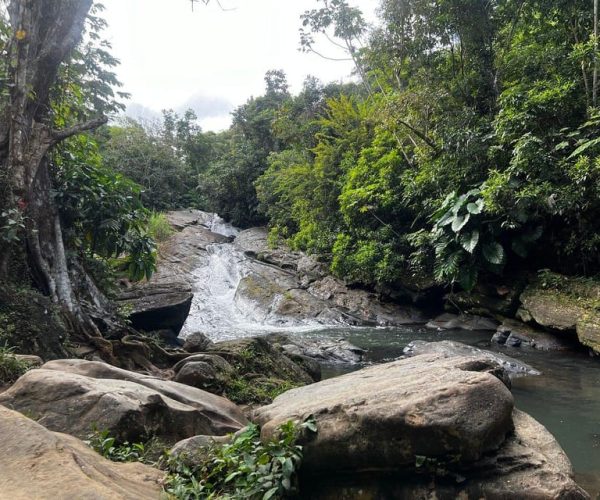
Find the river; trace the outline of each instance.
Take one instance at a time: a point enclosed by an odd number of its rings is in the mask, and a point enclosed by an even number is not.
[[[585,352],[544,352],[528,348],[505,347],[490,343],[491,332],[455,330],[439,331],[413,326],[398,328],[353,327],[339,324],[325,325],[316,322],[277,317],[238,296],[236,290],[242,278],[252,272],[252,262],[230,243],[210,245],[207,249],[209,258],[203,266],[193,271],[194,297],[189,317],[182,331],[182,337],[194,331],[203,331],[215,341],[279,332],[312,337],[343,337],[367,351],[365,364],[384,362],[400,356],[404,347],[412,340],[455,340],[482,348],[501,352],[521,360],[541,371],[541,375],[514,379],[512,391],[518,408],[527,412],[543,424],[556,438],[572,461],[578,482],[595,497],[600,494],[600,361],[589,357]],[[216,217],[210,230],[234,237],[238,231]],[[361,366],[324,366],[323,374],[327,378]]]

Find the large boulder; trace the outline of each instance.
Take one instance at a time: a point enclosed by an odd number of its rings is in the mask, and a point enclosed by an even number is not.
[[[521,295],[520,299],[522,306],[518,313],[519,317],[524,321],[533,321],[537,324],[552,330],[566,333],[575,331],[579,342],[600,354],[600,283],[595,281],[572,278],[550,273],[546,273],[530,283]]]
[[[445,357],[435,354],[419,356],[372,367],[287,392],[278,397],[269,405],[256,410],[254,416],[257,422],[262,425],[262,438],[268,438],[274,435],[278,426],[290,420],[302,421],[311,416],[315,417],[318,432],[314,438],[304,444],[303,472],[321,474],[366,470],[379,471],[412,466],[417,456],[445,459],[450,456],[459,456],[464,461],[478,460],[485,454],[498,449],[512,430],[513,397],[505,384],[492,374],[497,371],[497,366],[485,357]]]
[[[503,371],[511,377],[525,376],[530,375],[541,375],[539,371],[524,362],[503,354],[485,350],[459,342],[446,340],[435,342],[429,342],[420,340],[416,340],[409,343],[405,348],[403,352],[405,356],[417,356],[423,354],[435,353],[445,357],[457,356],[461,357],[470,356],[477,358],[485,358],[502,368]]]
[[[468,499],[495,499],[552,500],[556,499],[583,500],[591,497],[573,481],[570,462],[552,435],[540,424],[525,413],[515,410],[513,414],[514,429],[497,452],[487,455],[477,462],[458,465],[454,470],[438,469],[436,474],[426,470],[390,471],[386,474],[374,474],[363,471],[337,478],[321,477],[316,480],[312,477],[303,477],[301,488],[305,497],[317,500],[329,500],[346,499],[377,500],[384,498],[398,498],[430,500],[463,498]]]
[[[106,430],[121,440],[138,441],[152,435],[174,442],[197,434],[220,435],[235,431],[247,424],[246,418],[238,407],[222,397],[185,385],[123,370],[101,362],[78,360],[58,360],[44,364],[41,369],[31,370],[24,375],[8,390],[0,395],[0,404],[30,415],[51,430],[68,433],[81,438],[87,437],[93,429]]]
[[[225,391],[230,381],[235,375],[236,371],[233,366],[220,356],[212,354],[201,353],[193,355],[178,362],[173,368],[176,374],[175,381],[181,383],[209,391],[215,393],[221,393]]]
[[[119,464],[111,462],[101,457],[82,442],[71,436],[49,431],[41,425],[19,413],[0,406],[0,497],[13,500],[48,499],[52,500],[81,498],[99,500],[138,500],[159,498],[161,489],[160,483],[165,473],[139,463]]]

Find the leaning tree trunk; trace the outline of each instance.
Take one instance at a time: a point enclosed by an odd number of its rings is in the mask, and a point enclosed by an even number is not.
[[[54,129],[50,95],[62,63],[66,61],[81,39],[86,18],[94,0],[11,0],[8,8],[9,20],[12,36],[6,51],[9,86],[9,101],[0,124],[0,167],[4,178],[8,183],[8,195],[5,204],[23,217],[25,224],[22,253],[26,254],[30,274],[37,286],[64,309],[74,329],[98,337],[98,330],[88,315],[84,313],[74,289],[67,259],[59,215],[51,193],[48,154],[55,145],[69,137],[97,127],[106,122],[106,118],[101,117],[63,129]],[[7,273],[9,253],[5,247],[0,249],[4,262],[0,263],[0,273]]]

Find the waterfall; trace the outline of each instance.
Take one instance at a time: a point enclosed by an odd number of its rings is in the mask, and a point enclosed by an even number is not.
[[[276,293],[270,298],[271,302],[270,306],[261,305],[237,292],[243,278],[254,274],[258,268],[267,266],[252,259],[236,248],[233,243],[217,243],[206,246],[206,254],[200,265],[192,271],[191,279],[194,296],[188,317],[180,334],[181,338],[199,330],[215,340],[223,340],[274,332],[315,330],[324,327],[323,322],[312,319],[282,316],[273,312],[279,302],[284,298]],[[211,219],[202,223],[211,231],[229,237],[234,237],[240,233],[238,229],[226,223],[215,214]],[[334,323],[330,321],[329,326]]]

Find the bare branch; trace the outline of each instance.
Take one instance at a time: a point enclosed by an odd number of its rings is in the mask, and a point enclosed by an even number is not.
[[[53,130],[51,133],[51,140],[52,144],[57,144],[57,143],[77,134],[87,131],[95,129],[107,123],[108,118],[104,116],[101,116],[88,121],[79,123],[71,127],[59,130]]]
[[[354,59],[350,58],[335,58],[326,56],[320,53],[311,47],[310,47],[306,49],[311,52],[324,59],[334,61],[351,61]]]
[[[425,134],[408,123],[402,120],[398,119],[397,122],[410,130],[434,150],[434,152],[438,153],[439,149],[437,145]]]
[[[347,51],[348,50],[346,46],[342,45],[329,36],[324,30],[323,33],[325,37],[331,44],[340,48],[345,51]]]

